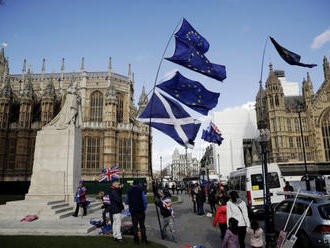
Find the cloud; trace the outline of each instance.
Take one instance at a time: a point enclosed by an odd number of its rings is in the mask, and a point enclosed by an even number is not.
[[[311,46],[312,49],[318,49],[320,48],[325,44],[330,41],[330,26],[328,29],[319,35],[315,37]]]
[[[240,106],[229,107],[224,109],[222,112],[228,112],[240,110],[254,110],[255,108],[255,102],[253,101],[249,101],[251,102],[248,102]]]

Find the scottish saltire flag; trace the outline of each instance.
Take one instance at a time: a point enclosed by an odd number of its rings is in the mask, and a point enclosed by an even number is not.
[[[175,51],[172,57],[166,58],[165,59],[175,63],[183,66],[187,68],[200,73],[217,80],[222,81],[226,78],[226,71],[225,66],[211,63],[205,56],[204,54],[199,51],[193,46],[184,40],[178,37],[175,37],[176,43]]]
[[[169,136],[183,146],[192,148],[197,134],[201,124],[198,120],[193,119],[182,107],[179,103],[161,94],[156,90],[155,91],[143,112],[140,115],[137,119],[142,122],[155,128]]]
[[[296,65],[299,66],[312,68],[318,65],[316,64],[306,64],[300,63],[301,56],[293,52],[292,52],[278,44],[271,36],[270,39],[272,42],[277,51],[284,61],[285,60],[288,64],[292,65]]]
[[[207,52],[209,48],[209,44],[207,40],[202,36],[191,26],[187,20],[183,18],[182,24],[178,32],[175,33],[175,36],[187,41],[188,43],[194,47],[199,51],[202,53],[206,53]]]
[[[157,85],[157,87],[161,89],[182,103],[194,110],[204,115],[207,115],[209,110],[213,109],[217,105],[220,94],[209,91],[200,83],[189,79],[180,74],[177,70],[176,72],[169,76],[169,79]]]
[[[119,167],[115,166],[112,166],[114,167],[104,169],[101,173],[101,180],[100,178],[99,182],[110,182],[110,181],[118,179],[120,174],[119,171]]]
[[[220,131],[216,125],[212,122],[210,122],[210,124],[207,130],[203,130],[202,136],[201,138],[206,141],[211,143],[215,143],[219,145],[221,145],[221,144],[223,140],[222,135]]]

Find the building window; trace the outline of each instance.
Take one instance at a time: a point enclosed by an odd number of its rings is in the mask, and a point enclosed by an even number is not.
[[[96,91],[91,94],[90,107],[90,120],[92,121],[96,121],[100,122],[102,121],[103,111],[103,96],[101,92],[97,91]]]
[[[304,136],[304,139],[305,147],[309,147],[310,146],[309,141],[309,136]]]
[[[291,119],[289,118],[287,118],[287,131],[290,132],[292,131],[291,124]]]
[[[300,124],[298,118],[294,118],[295,132],[300,132]]]
[[[279,100],[278,95],[275,95],[275,105],[278,106],[279,106]]]
[[[123,169],[131,169],[131,140],[126,138],[122,138],[120,139],[119,140],[119,167]]]
[[[270,98],[270,108],[273,108],[274,107],[274,103],[272,95]]]
[[[274,138],[275,148],[278,148],[278,137],[276,137]]]
[[[120,94],[117,96],[118,100],[117,113],[117,121],[118,123],[122,123],[123,121],[123,98]]]
[[[293,138],[291,137],[289,137],[289,147],[292,148],[294,147],[293,140]]]
[[[299,148],[301,148],[301,141],[300,137],[296,137],[296,141],[298,149]]]
[[[323,143],[325,155],[325,159],[326,161],[330,161],[330,112],[329,110],[325,116],[324,116],[322,121],[321,124],[322,133],[323,139]]]
[[[295,159],[296,158],[296,154],[295,153],[291,153],[291,159]]]
[[[283,137],[281,135],[280,140],[280,148],[283,148]]]
[[[302,118],[302,129],[303,131],[307,131],[307,126],[306,119],[304,118]]]
[[[303,160],[303,153],[298,153],[298,160],[301,161]]]
[[[100,164],[101,160],[100,158],[101,156],[101,138],[96,136],[84,136],[82,142],[83,149],[82,154],[82,167],[85,168],[90,168],[94,169],[101,168]]]

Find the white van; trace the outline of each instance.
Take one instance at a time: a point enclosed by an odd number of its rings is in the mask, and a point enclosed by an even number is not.
[[[251,210],[255,213],[264,211],[263,204],[264,195],[263,194],[263,188],[262,165],[256,165],[250,167],[244,168],[234,171],[230,173],[230,177],[228,181],[230,191],[236,190],[238,194],[240,199],[244,200]],[[286,198],[282,195],[277,195],[276,192],[284,190],[285,184],[279,168],[277,164],[272,163],[268,164],[269,182],[271,197],[271,203],[276,204],[280,202]]]

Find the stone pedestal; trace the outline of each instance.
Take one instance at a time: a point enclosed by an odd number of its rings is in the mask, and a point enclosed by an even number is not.
[[[30,187],[28,193],[25,197],[26,200],[64,200],[71,203],[74,201],[74,196],[81,177],[81,151],[82,147],[81,132],[79,128],[74,125],[69,125],[66,129],[60,130],[50,126],[38,131],[36,139],[35,148],[33,169]]]

